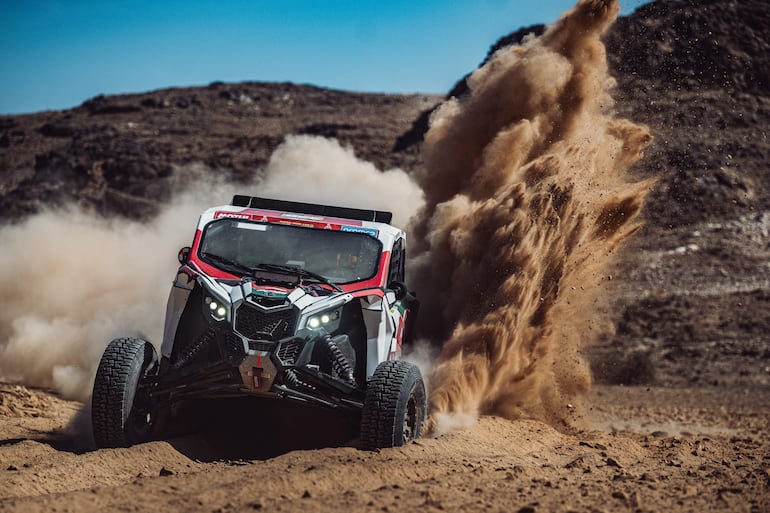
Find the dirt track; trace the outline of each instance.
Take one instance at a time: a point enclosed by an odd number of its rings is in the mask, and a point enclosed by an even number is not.
[[[290,451],[272,459],[223,459],[210,442],[208,454],[201,453],[201,439],[149,443],[127,449],[86,450],[69,426],[81,406],[38,390],[2,384],[0,390],[0,511],[283,511],[678,511],[731,511],[762,512],[770,510],[770,443],[765,435],[770,427],[770,391],[767,387],[680,389],[636,387],[596,387],[590,396],[585,430],[562,433],[543,423],[485,417],[470,428],[375,454],[348,447]]]

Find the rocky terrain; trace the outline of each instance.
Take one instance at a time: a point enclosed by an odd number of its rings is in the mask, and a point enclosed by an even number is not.
[[[17,116],[0,116],[0,211],[4,219],[15,220],[38,211],[43,207],[74,203],[102,214],[144,219],[158,212],[158,204],[201,177],[189,169],[192,163],[228,181],[247,181],[262,167],[287,134],[310,134],[333,138],[356,149],[356,154],[383,169],[395,167],[409,169],[417,166],[419,149],[395,154],[392,149],[395,139],[408,128],[415,114],[439,102],[439,97],[427,95],[399,96],[341,92],[294,84],[245,83],[239,84],[212,83],[208,87],[169,89],[140,94],[94,98],[72,110]]]
[[[615,330],[589,351],[595,380],[582,429],[564,433],[538,422],[484,418],[470,428],[394,450],[367,454],[350,447],[292,452],[273,458],[238,459],[222,447],[200,452],[188,447],[206,445],[203,440],[158,442],[129,449],[88,452],[88,438],[78,436],[78,405],[37,389],[7,383],[0,390],[0,511],[151,509],[211,511],[274,510],[435,511],[770,511],[770,337],[770,3],[766,0],[660,0],[616,21],[606,38],[610,68],[617,80],[614,108],[624,117],[649,125],[655,140],[633,172],[657,179],[644,212],[645,224],[625,249],[613,277]],[[47,207],[74,204],[102,215],[147,219],[156,213],[160,204],[208,172],[235,182],[250,180],[288,133],[333,136],[382,169],[398,167],[410,172],[420,167],[420,144],[429,113],[443,97],[436,95],[382,95],[339,92],[295,84],[214,83],[202,88],[182,88],[91,99],[73,110],[0,117],[0,216],[11,225]],[[543,30],[542,26],[522,29],[501,39],[491,50]],[[450,94],[461,95],[466,88],[462,79]]]
[[[657,136],[639,171],[652,173],[659,179],[645,212],[647,222],[618,275],[632,285],[624,301],[626,307],[617,324],[617,337],[607,344],[650,354],[659,382],[674,384],[770,384],[770,298],[767,281],[770,274],[770,141],[770,80],[767,27],[770,16],[770,3],[759,1],[737,3],[710,1],[702,2],[656,2],[639,9],[633,17],[621,19],[606,41],[618,82],[617,108],[626,116],[646,122]]]

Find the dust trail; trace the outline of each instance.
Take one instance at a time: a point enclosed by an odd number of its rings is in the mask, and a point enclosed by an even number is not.
[[[177,249],[191,242],[200,212],[208,207],[228,203],[234,193],[261,195],[303,201],[332,202],[348,206],[387,209],[397,203],[393,200],[407,198],[410,203],[401,202],[393,217],[404,223],[420,205],[422,194],[417,185],[398,169],[383,173],[334,141],[316,137],[298,136],[289,138],[276,151],[263,172],[255,175],[254,183],[238,186],[201,178],[185,193],[173,199],[154,220],[142,223],[117,219],[107,220],[74,210],[41,213],[18,224],[0,227],[0,291],[0,379],[19,381],[28,385],[54,388],[68,398],[84,399],[88,397],[96,367],[106,345],[113,337],[136,335],[145,337],[156,345],[160,344],[166,300],[177,263]],[[187,169],[180,172],[211,176],[214,172]]]
[[[466,419],[484,412],[513,418],[534,417],[558,424],[569,420],[576,398],[590,387],[590,374],[579,352],[601,328],[602,283],[606,280],[613,255],[619,244],[639,227],[635,221],[651,182],[633,182],[626,173],[652,139],[647,129],[610,116],[612,79],[608,73],[601,36],[618,14],[619,4],[611,0],[582,0],[540,37],[502,50],[470,77],[468,97],[448,101],[434,114],[424,147],[426,166],[417,178],[426,194],[426,205],[415,221],[411,241],[417,241],[410,276],[423,301],[422,326],[434,329],[426,335],[445,342],[432,380],[431,407],[435,419]]]
[[[0,378],[20,381],[28,385],[52,387],[68,398],[84,399],[90,391],[92,376],[105,345],[116,336],[144,336],[159,343],[161,333],[165,302],[176,261],[176,251],[191,240],[199,209],[193,207],[194,202],[186,198],[176,201],[155,220],[147,224],[122,220],[105,220],[74,210],[41,213],[17,225],[4,227],[0,232],[0,289],[4,293],[0,301]]]
[[[423,204],[423,193],[410,176],[398,168],[381,172],[373,164],[356,158],[352,150],[341,146],[335,141],[315,136],[288,136],[286,142],[272,154],[265,179],[258,183],[256,192],[269,197],[281,197],[298,201],[317,202],[367,209],[379,209],[393,212],[393,224],[405,228],[409,220]]]

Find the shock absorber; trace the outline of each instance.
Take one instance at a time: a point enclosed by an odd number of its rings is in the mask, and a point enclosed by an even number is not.
[[[351,383],[355,383],[353,372],[349,362],[331,336],[327,334],[321,340],[328,352],[333,366],[340,377]]]
[[[290,387],[295,389],[303,387],[312,390],[316,390],[313,386],[300,380],[296,373],[295,369],[287,369],[284,373],[284,383]]]
[[[198,338],[195,343],[189,346],[184,353],[179,356],[174,364],[174,368],[181,368],[194,359],[209,343],[215,336],[212,330],[210,328]]]

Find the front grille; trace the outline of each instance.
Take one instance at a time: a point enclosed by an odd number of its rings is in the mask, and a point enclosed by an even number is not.
[[[234,365],[240,363],[245,354],[244,345],[242,339],[232,332],[228,332],[225,338],[225,347],[224,345],[225,358],[229,363]]]
[[[249,299],[266,308],[273,308],[277,307],[282,306],[288,303],[288,299],[284,297],[277,297],[257,296],[253,296]]]
[[[246,304],[244,304],[236,311],[235,325],[235,329],[244,336],[250,339],[277,341],[288,336],[293,334],[297,319],[297,315],[294,308],[290,308],[272,311],[264,311]]]
[[[299,355],[304,344],[304,340],[297,338],[282,342],[276,353],[283,365],[293,365]]]
[[[275,342],[267,341],[263,341],[259,340],[259,341],[254,340],[253,342],[251,339],[248,343],[250,350],[260,351],[264,351],[271,352],[275,346]]]

